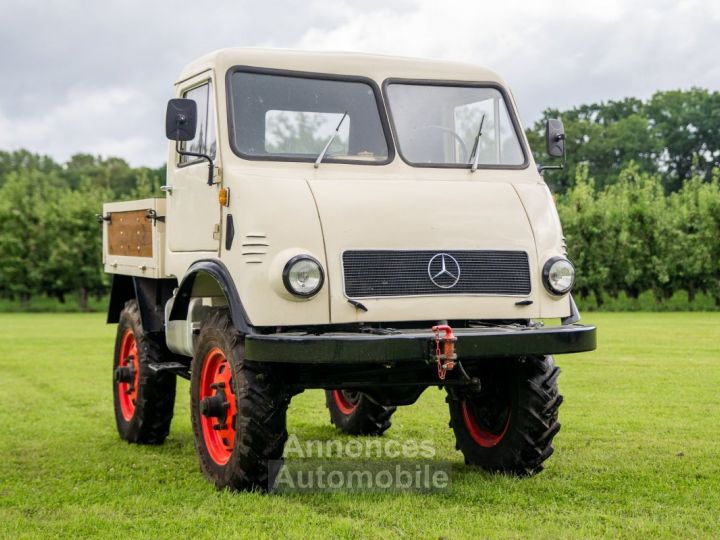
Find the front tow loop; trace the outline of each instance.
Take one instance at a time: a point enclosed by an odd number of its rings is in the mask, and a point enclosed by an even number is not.
[[[453,370],[456,365],[457,355],[455,351],[455,344],[458,339],[454,336],[452,328],[448,325],[436,325],[431,329],[435,336],[435,357],[437,364],[438,374],[439,380],[445,380],[447,372]],[[441,333],[445,334],[441,337]]]

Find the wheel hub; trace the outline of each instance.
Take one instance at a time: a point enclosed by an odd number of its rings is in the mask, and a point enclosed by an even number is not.
[[[203,398],[200,404],[200,413],[204,416],[210,418],[217,418],[220,420],[224,421],[227,414],[230,404],[227,399],[223,390],[220,390],[215,396]]]
[[[135,377],[135,371],[131,364],[126,366],[121,366],[117,367],[115,371],[114,378],[116,383],[124,383],[129,384],[133,382]],[[132,361],[131,359],[129,360],[126,359],[126,361]]]
[[[235,420],[237,413],[236,397],[233,391],[233,377],[230,363],[222,350],[215,346],[207,353],[202,361],[199,384],[198,409],[203,439],[210,457],[217,465],[223,465],[228,462],[233,451],[235,440]]]
[[[131,421],[134,415],[139,392],[140,380],[140,367],[138,347],[136,339],[132,329],[128,327],[124,333],[121,340],[117,367],[115,369],[113,373],[114,382],[117,387],[118,397],[120,404],[120,409],[123,417],[127,422]]]

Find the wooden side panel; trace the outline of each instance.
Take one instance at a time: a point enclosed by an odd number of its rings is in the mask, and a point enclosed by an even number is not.
[[[111,212],[111,220],[108,226],[108,254],[115,255],[153,258],[152,227],[152,221],[146,217],[146,210]]]

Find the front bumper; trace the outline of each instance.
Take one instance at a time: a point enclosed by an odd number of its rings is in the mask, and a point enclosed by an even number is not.
[[[435,335],[428,330],[406,330],[385,334],[346,332],[316,334],[300,333],[252,334],[245,337],[245,355],[248,360],[260,362],[350,364],[385,364],[401,362],[424,362],[432,359],[435,346]],[[457,338],[456,350],[459,361],[499,358],[574,353],[594,350],[596,346],[596,327],[574,324],[565,326],[543,327],[504,326],[455,329],[454,333]]]

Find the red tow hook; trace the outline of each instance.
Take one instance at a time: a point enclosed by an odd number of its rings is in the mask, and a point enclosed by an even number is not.
[[[455,344],[457,340],[453,333],[452,328],[448,325],[437,325],[432,327],[432,331],[435,335],[435,354],[437,365],[439,379],[444,381],[447,371],[453,370],[456,365],[457,355],[455,351]],[[444,337],[440,336],[440,332],[444,332]],[[442,352],[440,345],[442,341]]]

